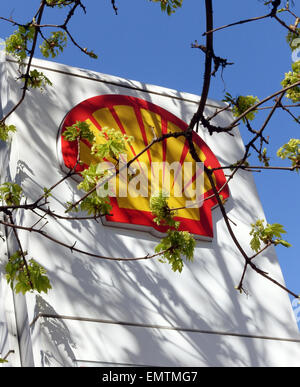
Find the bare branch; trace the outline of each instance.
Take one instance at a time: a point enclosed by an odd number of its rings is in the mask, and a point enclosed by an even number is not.
[[[264,19],[270,17],[270,14],[267,14],[262,16],[248,19],[242,20],[219,27],[208,31],[203,33],[203,36],[214,33],[215,32],[234,26],[243,24],[247,23]]]
[[[110,257],[92,253],[81,249],[75,248],[76,241],[73,245],[69,245],[49,235],[40,229],[37,229],[25,226],[17,225],[10,219],[10,223],[0,220],[0,224],[12,228],[16,233],[16,230],[22,230],[39,234],[57,244],[71,250],[79,253],[85,255],[95,258],[112,261],[136,261],[152,259],[156,257],[160,256],[171,250],[173,247],[161,251],[161,252],[151,255],[148,254],[144,256],[140,257],[130,257],[126,258],[116,257]]]

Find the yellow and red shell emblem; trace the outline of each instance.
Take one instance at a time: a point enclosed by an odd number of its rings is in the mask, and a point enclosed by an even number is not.
[[[62,124],[60,134],[61,151],[64,168],[72,169],[76,163],[78,148],[76,142],[67,142],[63,135],[64,130],[78,121],[84,121],[88,123],[97,140],[97,135],[103,140],[99,133],[103,128],[112,128],[120,130],[124,134],[134,137],[134,142],[127,146],[127,160],[129,161],[138,154],[148,145],[152,142],[154,134],[159,137],[169,132],[185,131],[188,125],[170,112],[154,104],[139,98],[122,95],[102,95],[85,100],[73,108],[66,116]],[[166,232],[166,227],[156,225],[153,221],[153,216],[150,210],[150,197],[132,197],[128,195],[124,197],[110,197],[113,216],[106,216],[104,223],[110,225],[140,230],[150,230],[162,233]],[[212,188],[206,175],[204,175],[204,202],[200,208],[184,208],[187,198],[170,196],[169,203],[170,208],[183,208],[177,211],[175,219],[181,222],[179,230],[188,231],[200,239],[211,239],[213,235],[212,215],[210,210],[217,205],[216,199],[213,195]],[[193,163],[186,140],[183,136],[176,138],[171,137],[153,145],[136,160],[137,164],[142,163],[151,169],[151,164],[155,162],[179,162],[182,166],[187,162]],[[193,142],[201,160],[207,167],[212,168],[220,167],[219,162],[211,150],[198,134],[193,133]],[[80,159],[85,164],[77,166],[77,172],[81,171],[97,161],[90,151],[91,145],[88,141],[82,140],[80,144]],[[217,189],[221,191],[223,199],[228,199],[229,192],[223,170],[215,170],[213,176]],[[170,176],[172,188],[176,182],[176,172]],[[194,184],[194,175],[189,183]]]

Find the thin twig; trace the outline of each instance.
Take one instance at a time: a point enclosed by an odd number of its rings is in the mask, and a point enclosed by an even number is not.
[[[81,249],[75,248],[76,241],[73,245],[68,245],[68,244],[57,239],[47,234],[43,231],[39,229],[36,229],[29,227],[17,225],[11,221],[10,223],[0,220],[0,224],[1,224],[7,227],[13,228],[13,230],[23,230],[39,234],[57,244],[73,251],[95,258],[112,261],[136,261],[152,259],[156,257],[160,256],[171,250],[173,247],[168,248],[152,255],[148,254],[144,256],[140,257],[130,257],[126,258],[116,257],[109,257],[96,254]]]
[[[208,31],[203,33],[203,36],[214,33],[223,29],[238,25],[260,20],[270,17],[270,14],[269,14],[258,17],[251,18],[243,20],[242,20],[225,25],[222,26]]]

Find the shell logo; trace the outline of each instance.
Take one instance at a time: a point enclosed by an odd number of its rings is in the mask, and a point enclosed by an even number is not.
[[[102,95],[85,100],[73,108],[66,116],[60,128],[59,143],[58,147],[60,155],[62,168],[68,170],[73,168],[77,160],[78,148],[76,142],[68,142],[62,135],[65,129],[78,121],[87,121],[96,138],[96,142],[103,142],[103,137],[98,132],[107,127],[120,130],[124,134],[134,137],[134,141],[126,147],[128,161],[140,153],[146,146],[150,144],[155,136],[159,137],[169,132],[185,131],[188,125],[170,112],[154,104],[139,98],[122,95]],[[180,208],[176,213],[176,220],[180,221],[179,230],[191,232],[197,239],[211,240],[213,236],[212,210],[218,203],[213,195],[212,188],[206,175],[204,173],[203,186],[203,203],[200,208],[193,206],[192,208],[186,207],[187,198],[184,194],[179,197],[172,195],[180,176],[190,173],[189,184],[195,189],[195,173],[187,170],[180,174],[175,170],[169,175],[170,187],[170,198],[168,202],[171,208]],[[150,210],[150,196],[133,197],[130,193],[126,197],[115,195],[110,198],[113,216],[102,217],[102,222],[106,225],[121,227],[150,232],[154,235],[160,236],[166,232],[166,227],[156,225],[153,221],[153,216]],[[140,156],[134,163],[137,168],[142,164],[148,166],[148,171],[151,171],[151,166],[160,162],[172,164],[174,162],[183,167],[186,163],[191,165],[195,164],[188,150],[188,145],[183,135],[177,138],[170,137],[161,142],[156,143]],[[221,167],[218,160],[210,149],[197,133],[193,133],[193,141],[201,161],[209,168]],[[80,142],[80,158],[83,164],[76,167],[78,172],[82,171],[92,163],[98,162],[90,151],[91,145],[85,139]],[[223,170],[214,171],[213,177],[217,188],[226,200],[229,196],[229,192]],[[160,190],[164,183],[164,171],[156,182]],[[117,177],[117,188],[121,185],[121,178]]]

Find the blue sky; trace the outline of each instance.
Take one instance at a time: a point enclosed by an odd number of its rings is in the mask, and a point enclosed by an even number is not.
[[[118,17],[113,13],[110,0],[95,1],[86,0],[87,16],[80,9],[70,26],[79,43],[98,54],[100,59],[95,60],[83,55],[78,49],[69,45],[62,56],[55,59],[62,63],[174,89],[197,94],[201,94],[204,58],[198,49],[191,49],[191,43],[197,39],[199,43],[205,44],[202,35],[205,30],[203,1],[195,0],[185,0],[183,7],[170,17],[161,13],[159,5],[146,0],[116,0],[119,11]],[[280,89],[280,84],[285,72],[290,71],[292,61],[290,49],[285,41],[286,32],[275,20],[265,20],[234,27],[215,33],[215,54],[235,63],[224,71],[222,80],[219,73],[213,80],[209,98],[221,100],[226,90],[234,96],[243,95],[256,95],[261,99]],[[258,191],[269,223],[283,223],[287,232],[286,239],[294,246],[289,249],[278,247],[277,252],[287,286],[300,295],[300,286],[299,275],[300,271],[299,204],[300,181],[297,173],[269,171],[255,174]],[[215,1],[214,23],[216,27],[246,18],[260,16],[269,11],[260,0],[245,1],[235,0]],[[267,131],[272,145],[268,148],[272,165],[287,165],[276,157],[276,150],[291,138],[297,138],[297,124],[290,120],[286,113],[279,112],[274,116]],[[20,0],[1,2],[0,16],[9,17],[22,22],[31,16],[39,4],[39,0],[26,1]],[[0,22],[0,37],[5,38],[14,30],[8,23]],[[51,12],[48,22],[58,23],[57,12]],[[300,3],[293,8],[295,13],[300,14]],[[249,138],[241,126],[241,132],[245,141]],[[257,129],[264,116],[258,120]],[[295,23],[292,18],[288,23]]]

